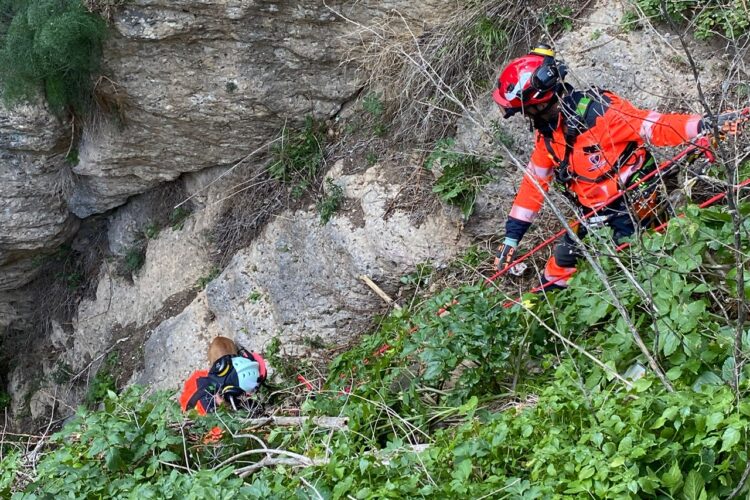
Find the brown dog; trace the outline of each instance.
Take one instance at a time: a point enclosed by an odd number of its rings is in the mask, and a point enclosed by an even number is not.
[[[211,367],[219,358],[228,354],[233,355],[237,355],[238,349],[234,341],[226,337],[218,336],[213,339],[208,348],[208,359]]]

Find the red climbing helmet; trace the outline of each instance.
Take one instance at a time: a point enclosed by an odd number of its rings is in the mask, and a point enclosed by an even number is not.
[[[524,56],[513,60],[504,68],[498,79],[498,86],[493,93],[493,100],[505,110],[505,119],[520,111],[526,106],[550,102],[556,97],[558,89],[567,72],[566,66],[555,59],[555,52],[548,45],[540,45]]]

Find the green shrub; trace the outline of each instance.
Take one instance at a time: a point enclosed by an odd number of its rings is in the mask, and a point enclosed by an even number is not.
[[[66,288],[71,291],[78,290],[82,285],[84,280],[84,276],[82,272],[78,270],[73,270],[69,271],[65,271],[59,272],[56,275],[57,280],[63,282]]]
[[[551,6],[546,10],[542,20],[542,23],[548,31],[559,28],[565,31],[571,31],[573,27],[573,9],[569,6],[556,4]]]
[[[11,397],[7,392],[1,391],[0,392],[0,410],[4,410],[6,408],[10,406],[11,401]]]
[[[498,52],[507,46],[509,40],[504,21],[499,19],[483,16],[478,19],[475,24],[468,29],[466,36],[467,46],[471,47],[475,54],[474,59],[472,64],[475,70],[481,68],[497,57]]]
[[[0,82],[4,99],[10,103],[33,99],[41,90],[54,113],[62,114],[72,111],[79,113],[86,111],[91,102],[92,76],[99,68],[102,46],[106,31],[106,23],[98,16],[89,12],[79,0],[32,0],[25,2],[9,0],[3,0],[0,4],[0,31]]]
[[[71,377],[73,373],[72,368],[66,363],[62,361],[58,361],[52,374],[52,380],[57,384],[65,384],[70,381]]]
[[[142,267],[145,262],[145,249],[141,244],[137,244],[127,250],[124,258],[124,262],[126,270],[131,273],[135,273]]]
[[[689,23],[694,26],[696,37],[705,39],[717,34],[725,36],[731,39],[735,39],[747,33],[750,26],[750,16],[746,2],[742,0],[717,0],[709,2],[698,0],[666,0],[667,15],[671,20],[681,24]],[[662,10],[661,0],[635,0],[646,16],[663,20],[667,20]]]
[[[221,271],[218,267],[213,267],[209,270],[208,274],[199,278],[196,283],[196,287],[201,290],[205,289],[206,286],[217,277],[218,277]]]
[[[343,199],[343,189],[333,182],[332,178],[326,178],[327,187],[327,192],[318,203],[317,208],[320,215],[320,219],[321,225],[325,225],[339,208]]]
[[[78,165],[79,161],[79,153],[77,149],[73,148],[66,154],[65,158],[65,162],[72,166]]]
[[[309,187],[311,183],[318,173],[324,158],[323,142],[325,137],[323,126],[315,121],[311,117],[307,117],[303,128],[297,132],[284,128],[281,133],[281,140],[275,143],[272,147],[273,160],[269,166],[268,171],[272,178],[293,186],[293,196],[298,199]]]
[[[179,231],[183,229],[185,220],[191,215],[191,211],[183,205],[176,208],[171,212],[169,217],[169,221],[171,228],[175,231]]]
[[[86,402],[90,406],[94,406],[105,399],[110,392],[114,393],[117,390],[115,377],[113,372],[118,362],[119,355],[115,352],[111,352],[106,357],[99,368],[94,377],[90,382],[88,390],[85,398]]]
[[[473,211],[478,191],[491,179],[487,172],[496,163],[484,161],[472,155],[458,152],[454,148],[454,143],[452,139],[440,140],[435,149],[427,159],[425,166],[428,170],[439,165],[442,169],[442,173],[434,184],[433,191],[444,201],[460,208],[465,218],[469,217]]]
[[[211,469],[222,460],[238,452],[239,448],[230,442],[206,445],[200,439],[213,425],[223,425],[216,417],[208,417],[197,420],[190,426],[190,434],[184,427],[184,417],[168,393],[158,393],[145,398],[141,387],[128,388],[122,395],[105,394],[102,410],[93,412],[79,409],[77,417],[51,438],[52,450],[42,456],[32,476],[24,475],[23,493],[16,497],[21,499],[46,498],[258,498],[240,478],[232,476],[232,468]],[[13,477],[21,471],[22,463],[15,454],[3,455],[0,477],[0,493],[9,492]],[[189,450],[191,463],[184,462]]]
[[[369,92],[363,99],[362,106],[365,112],[369,114],[372,118],[379,119],[383,114],[384,108],[381,96],[378,94],[373,92]]]
[[[158,235],[160,230],[158,225],[157,224],[152,222],[147,225],[143,232],[144,237],[148,239],[155,239]]]
[[[586,264],[580,265],[569,289],[544,296],[526,295],[522,304],[512,303],[493,286],[466,286],[441,292],[411,310],[401,309],[380,320],[377,329],[334,360],[324,385],[299,408],[303,415],[347,417],[346,431],[316,428],[312,423],[296,429],[277,427],[261,433],[264,448],[303,455],[321,464],[307,467],[281,466],[262,468],[243,480],[233,475],[240,462],[220,465],[230,456],[259,447],[243,421],[223,412],[187,422],[167,393],[144,399],[135,387],[118,396],[107,392],[102,412],[81,412],[75,421],[55,437],[25,482],[25,498],[118,498],[126,496],[281,498],[508,498],[727,498],[741,482],[747,467],[750,426],[750,364],[741,367],[738,386],[733,387],[736,318],[737,280],[733,249],[726,244],[734,235],[731,214],[723,208],[700,210],[690,206],[683,218],[672,220],[665,233],[646,235],[641,244],[620,255],[626,269],[642,286],[634,287],[610,256],[600,260],[617,297],[675,389],[667,390],[649,368],[640,379],[623,382],[614,374],[626,374],[633,364],[649,365],[611,299],[601,278]],[[300,362],[291,360],[277,336],[263,353],[268,361],[291,381],[300,373]],[[0,493],[7,493],[21,462],[13,452],[4,455],[0,470]],[[215,424],[228,430],[218,444],[205,445],[200,438]],[[605,234],[594,230],[589,237],[596,253],[609,255],[596,239]],[[749,228],[750,203],[740,203],[744,232]],[[473,249],[466,258],[470,266],[486,256]],[[742,332],[742,353],[750,352],[750,333]],[[264,460],[265,453],[243,455],[242,462]],[[741,256],[750,255],[750,242],[743,235]],[[746,498],[750,485],[744,484],[736,498]],[[550,330],[571,340],[561,344]],[[318,346],[316,338],[301,341]]]

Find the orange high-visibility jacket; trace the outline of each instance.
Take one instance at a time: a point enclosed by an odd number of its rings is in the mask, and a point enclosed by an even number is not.
[[[585,129],[576,138],[569,159],[569,169],[575,178],[567,185],[584,207],[597,208],[602,206],[625,185],[634,172],[640,168],[645,157],[642,150],[620,160],[626,150],[645,145],[664,146],[677,146],[697,136],[700,130],[701,115],[665,114],[636,108],[626,100],[609,91],[603,91],[585,118]],[[547,141],[557,159],[549,151],[543,134],[537,131],[535,135],[535,146],[510,213],[509,223],[518,221],[527,228],[543,205],[543,195],[535,185],[534,179],[544,191],[547,191],[559,159],[565,158],[566,147],[563,113]],[[580,99],[583,93],[575,92],[564,99]],[[617,172],[611,172],[619,159],[622,164]],[[600,177],[607,177],[599,182],[585,181],[581,177],[593,180]],[[507,236],[519,239],[525,231]],[[568,103],[574,110],[576,102]]]
[[[206,389],[209,373],[207,370],[199,370],[192,373],[184,385],[183,390],[179,398],[182,411],[186,412],[193,408],[197,410],[200,415],[206,415],[208,411],[213,411],[214,407],[213,394]]]

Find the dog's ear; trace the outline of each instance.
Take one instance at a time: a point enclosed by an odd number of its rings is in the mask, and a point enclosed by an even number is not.
[[[237,355],[238,349],[234,341],[226,337],[220,336],[216,336],[211,342],[208,349],[208,360],[211,366],[220,358],[227,355]]]

